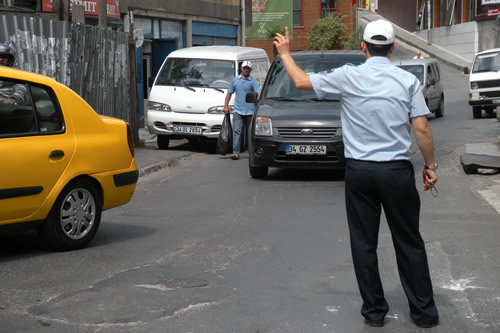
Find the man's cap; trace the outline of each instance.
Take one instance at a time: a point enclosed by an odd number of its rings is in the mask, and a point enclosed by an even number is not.
[[[366,42],[379,45],[386,45],[393,44],[395,38],[394,31],[393,27],[391,23],[385,20],[380,19],[375,21],[368,23],[365,28],[363,35],[363,40]]]
[[[252,63],[249,61],[243,61],[242,66],[241,64],[242,69],[243,67],[247,67],[252,68]]]

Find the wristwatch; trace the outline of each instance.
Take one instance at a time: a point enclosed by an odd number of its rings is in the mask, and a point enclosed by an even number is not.
[[[433,167],[432,165],[432,167],[424,164],[424,169],[434,171],[435,173],[436,169],[437,171],[438,165],[436,162]]]

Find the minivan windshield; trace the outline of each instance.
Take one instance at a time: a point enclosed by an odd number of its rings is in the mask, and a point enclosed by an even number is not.
[[[223,60],[203,59],[171,58],[167,58],[167,61],[161,69],[155,83],[157,85],[196,87],[207,87],[227,89],[235,75],[235,65],[234,61]]]
[[[477,56],[473,66],[472,73],[487,72],[494,71],[496,72],[500,70],[500,52],[493,52],[489,53],[483,54]]]
[[[419,80],[421,84],[423,84],[424,68],[424,66],[422,65],[399,65],[397,66],[415,75]]]
[[[314,91],[306,91],[297,89],[290,79],[281,61],[277,61],[272,68],[272,72],[268,74],[269,77],[265,91],[263,93],[265,99],[287,100],[300,101],[314,101],[319,99]],[[312,74],[331,70],[342,66],[347,63],[349,63],[355,66],[362,64],[365,60],[364,55],[360,55],[340,56],[333,53],[331,54],[322,54],[297,57],[294,57],[296,64],[308,74]]]

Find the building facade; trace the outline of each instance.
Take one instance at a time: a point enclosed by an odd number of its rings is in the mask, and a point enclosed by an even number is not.
[[[413,32],[421,38],[459,55],[466,59],[471,61],[475,53],[488,49],[500,47],[498,35],[498,27],[496,27],[496,19],[500,12],[500,0],[413,0],[401,7],[401,0],[377,0],[373,8],[382,16],[404,29]]]

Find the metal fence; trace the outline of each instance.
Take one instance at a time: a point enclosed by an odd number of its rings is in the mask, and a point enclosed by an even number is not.
[[[0,15],[0,40],[10,40],[17,50],[17,68],[49,76],[71,88],[83,98],[100,114],[116,117],[130,122],[130,113],[129,109],[130,97],[130,74],[129,67],[128,34],[123,32],[118,32],[78,23],[73,24],[64,21],[50,20],[27,16]]]

